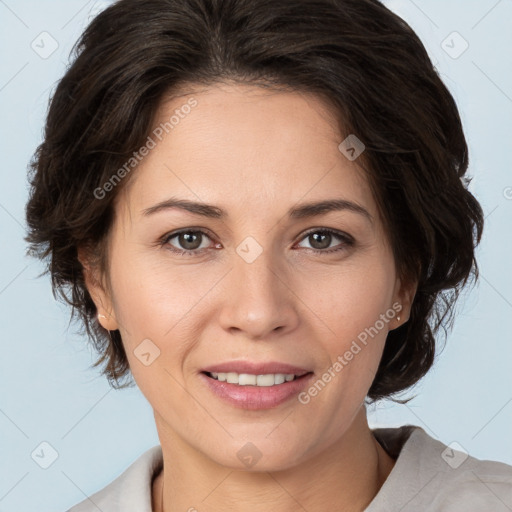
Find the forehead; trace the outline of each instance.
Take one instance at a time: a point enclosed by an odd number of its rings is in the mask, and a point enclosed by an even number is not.
[[[350,161],[339,151],[338,146],[343,139],[338,120],[330,105],[313,94],[298,92],[267,90],[257,86],[223,84],[195,90],[164,100],[159,107],[150,135],[155,144],[135,170],[133,183],[129,188],[129,203],[138,210],[171,195],[217,204],[244,203],[247,211],[275,209],[282,204],[288,211],[290,205],[300,200],[307,201],[337,197],[349,198],[365,205],[369,210],[373,210],[373,201],[365,174],[356,162]]]
[[[196,99],[203,112],[208,112],[208,116],[228,116],[231,121],[236,122],[240,126],[252,126],[254,119],[249,118],[247,114],[253,115],[257,113],[260,118],[271,116],[273,120],[270,129],[282,119],[275,114],[285,114],[289,120],[299,120],[309,126],[320,120],[336,129],[337,119],[331,104],[318,95],[308,92],[298,90],[286,89],[282,86],[268,86],[229,82],[227,83],[218,83],[207,86],[192,85],[189,87],[181,86],[177,93],[162,97],[155,120],[155,125],[166,121],[173,112],[181,107],[192,97]],[[196,115],[196,122],[201,118]],[[197,107],[190,110],[197,111]],[[285,127],[282,123],[278,126]]]

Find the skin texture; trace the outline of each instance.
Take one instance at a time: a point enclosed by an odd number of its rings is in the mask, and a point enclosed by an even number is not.
[[[286,511],[361,510],[370,503],[395,464],[372,435],[367,422],[364,400],[377,370],[388,331],[408,320],[414,288],[402,286],[396,273],[393,255],[363,170],[340,153],[338,145],[344,139],[327,105],[316,96],[293,92],[272,92],[248,85],[222,84],[179,96],[162,103],[154,126],[165,121],[192,96],[198,104],[148,153],[116,200],[116,215],[109,241],[109,275],[96,275],[80,252],[86,272],[86,281],[105,328],[120,330],[135,381],[153,408],[165,466],[153,483],[153,509],[160,512],[162,496],[165,512],[196,510],[202,511]],[[244,410],[225,403],[204,385],[198,375],[205,366],[230,360],[279,361],[310,369],[318,379],[365,329],[373,325],[396,302],[401,303],[400,320],[392,318],[344,368],[306,405],[295,397],[272,409]],[[288,209],[302,203],[342,197],[366,208],[373,220],[347,209],[302,219],[288,219]],[[229,213],[225,220],[206,218],[174,208],[144,216],[142,211],[172,197],[213,204]],[[177,236],[159,246],[160,238],[184,227],[204,230],[196,244],[195,255],[170,252],[189,247]],[[327,228],[349,234],[355,241],[352,247],[332,234],[331,242],[316,240],[307,233],[312,228]],[[133,352],[147,338],[159,348],[161,354],[146,367]],[[262,253],[249,264],[235,250],[250,235],[261,245]],[[249,440],[262,454],[259,462],[247,469],[236,454]]]

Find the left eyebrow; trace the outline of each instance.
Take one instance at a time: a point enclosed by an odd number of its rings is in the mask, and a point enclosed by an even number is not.
[[[343,199],[332,199],[316,202],[304,203],[294,207],[288,211],[288,217],[294,219],[302,219],[317,216],[328,213],[332,211],[340,211],[347,210],[362,215],[371,223],[373,223],[373,217],[364,207],[354,202]],[[219,207],[213,205],[182,199],[171,198],[141,211],[144,216],[148,216],[163,210],[178,208],[200,216],[218,219],[224,219],[228,217],[227,212]]]
[[[338,211],[347,210],[362,215],[371,223],[373,223],[373,217],[364,207],[354,202],[343,199],[334,199],[317,202],[313,202],[302,204],[289,210],[288,214],[290,218],[299,219],[312,217],[334,211]]]

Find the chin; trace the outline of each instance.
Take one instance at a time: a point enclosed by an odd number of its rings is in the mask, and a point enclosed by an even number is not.
[[[291,445],[288,450],[283,450],[283,444],[278,441],[279,451],[276,451],[274,443],[269,444],[268,440],[266,441],[246,441],[234,442],[232,450],[226,447],[227,451],[219,454],[208,453],[207,451],[203,453],[216,463],[232,470],[254,472],[273,472],[286,470],[295,466],[299,463],[297,450]]]

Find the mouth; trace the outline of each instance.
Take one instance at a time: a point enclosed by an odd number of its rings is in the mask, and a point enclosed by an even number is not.
[[[217,381],[242,386],[268,387],[273,386],[280,385],[300,379],[312,373],[313,372],[308,372],[297,374],[272,373],[266,374],[257,374],[229,372],[201,372],[208,377]]]
[[[246,373],[201,371],[199,375],[208,392],[224,403],[238,409],[253,410],[267,410],[276,408],[286,403],[291,404],[293,398],[297,396],[311,384],[315,373],[311,371],[298,374],[290,373]]]

